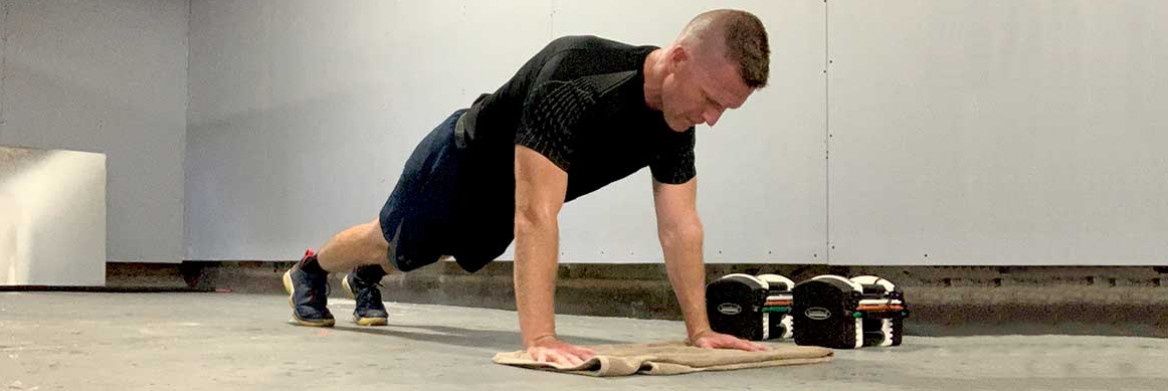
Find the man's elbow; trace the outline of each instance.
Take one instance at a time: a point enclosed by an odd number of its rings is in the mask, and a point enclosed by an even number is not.
[[[547,208],[541,208],[534,206],[517,206],[514,217],[514,233],[517,238],[521,235],[545,230],[556,227],[557,221],[556,213]]]
[[[701,243],[704,234],[702,225],[699,220],[683,223],[666,225],[659,227],[659,238],[663,247],[670,247],[681,244],[690,244]]]

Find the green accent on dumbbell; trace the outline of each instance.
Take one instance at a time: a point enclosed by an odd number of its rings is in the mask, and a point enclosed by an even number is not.
[[[772,307],[765,307],[761,310],[765,313],[769,313],[780,312],[785,313],[790,311],[789,307],[781,306],[776,306]]]
[[[854,312],[853,315],[853,317],[857,318],[861,318],[863,314],[861,313],[863,312]]]

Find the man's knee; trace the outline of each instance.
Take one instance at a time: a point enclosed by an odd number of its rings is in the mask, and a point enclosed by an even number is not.
[[[364,233],[363,238],[371,252],[370,257],[378,260],[378,264],[388,273],[393,268],[390,262],[389,243],[385,237],[384,232],[381,227],[380,219],[379,218],[365,224],[362,230]]]

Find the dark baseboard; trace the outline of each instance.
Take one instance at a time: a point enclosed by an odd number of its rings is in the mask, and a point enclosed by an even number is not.
[[[731,273],[772,273],[784,275],[797,282],[822,274],[853,276],[868,274],[884,277],[902,287],[913,313],[906,324],[906,334],[935,336],[952,335],[1049,334],[1168,337],[1168,267],[1135,266],[1127,267],[1018,266],[1000,267],[768,265],[764,264],[707,264],[707,281]],[[560,264],[556,296],[557,313],[585,315],[680,320],[681,316],[663,264]],[[263,294],[283,294],[280,276],[294,262],[243,261],[190,261],[177,264],[108,263],[106,287],[94,291],[123,292],[205,292],[212,291]],[[496,261],[477,273],[467,273],[452,262],[444,262],[407,273],[394,272],[383,279],[383,297],[388,301],[504,309],[515,309],[511,262]],[[25,290],[78,290],[74,288],[42,288]],[[339,274],[332,275],[333,287],[339,287]],[[332,289],[333,296],[344,297],[339,289]]]

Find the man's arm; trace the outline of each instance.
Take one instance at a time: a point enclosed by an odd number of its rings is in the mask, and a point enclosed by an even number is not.
[[[679,185],[666,184],[653,180],[653,189],[657,221],[658,234],[665,258],[668,275],[682,310],[686,325],[688,340],[694,346],[712,348],[731,348],[750,351],[767,350],[764,346],[727,335],[713,332],[710,327],[705,306],[705,274],[702,244],[704,233],[696,208],[696,195],[697,181],[696,177]]]
[[[538,361],[556,362],[567,365],[576,365],[591,357],[592,351],[558,341],[555,334],[554,299],[557,265],[558,241],[558,223],[557,216],[562,206],[567,187],[567,174],[540,153],[521,145],[516,145],[515,156],[516,201],[514,218],[516,247],[514,267],[514,281],[517,306],[523,342],[529,353]]]

